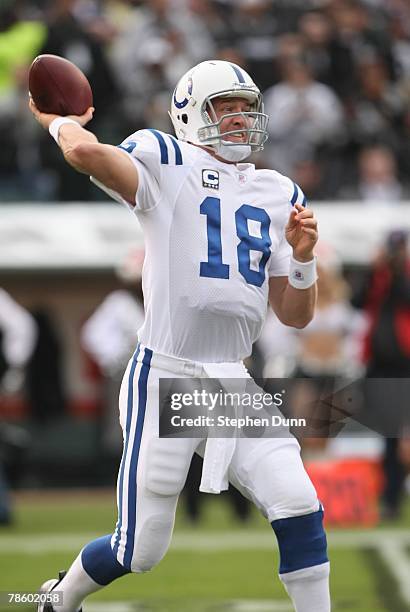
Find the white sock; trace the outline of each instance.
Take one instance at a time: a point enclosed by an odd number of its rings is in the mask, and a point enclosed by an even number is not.
[[[55,590],[62,593],[62,605],[55,608],[57,612],[78,612],[81,606],[82,602],[86,596],[103,588],[103,586],[95,582],[87,573],[84,569],[82,563],[80,553],[71,566],[62,581],[57,586]]]
[[[329,575],[330,569],[329,562],[319,565],[280,575],[280,578],[293,603],[296,612],[330,612],[331,606],[329,587]]]

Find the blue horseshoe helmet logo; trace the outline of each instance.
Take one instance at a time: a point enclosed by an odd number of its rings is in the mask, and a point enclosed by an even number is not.
[[[173,100],[174,104],[178,109],[182,109],[183,108],[189,103],[189,99],[186,97],[182,101],[178,101],[176,98],[176,88],[174,91]],[[192,95],[193,84],[192,79],[190,76],[188,79],[188,95]]]

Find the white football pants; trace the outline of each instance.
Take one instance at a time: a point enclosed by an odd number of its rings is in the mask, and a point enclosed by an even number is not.
[[[117,490],[118,518],[117,526],[111,541],[113,551],[119,563],[131,571],[138,573],[148,571],[163,558],[170,544],[178,498],[185,482],[194,451],[203,454],[204,441],[198,439],[158,438],[159,413],[159,378],[207,377],[202,364],[160,355],[140,344],[125,372],[120,392],[120,421],[124,436],[124,449],[118,477]],[[229,468],[229,480],[242,494],[253,502],[270,522],[279,519],[309,514],[318,510],[319,504],[315,490],[305,470],[300,457],[300,448],[296,439],[290,436],[283,438],[262,439],[254,438],[239,438]],[[238,363],[238,377],[250,377],[242,363]]]

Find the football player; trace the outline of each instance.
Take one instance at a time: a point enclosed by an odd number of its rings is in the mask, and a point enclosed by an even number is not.
[[[138,130],[117,147],[101,143],[83,127],[92,117],[93,108],[80,117],[61,117],[40,113],[30,100],[31,111],[58,143],[67,162],[129,208],[138,218],[144,232],[146,253],[143,274],[146,318],[139,332],[139,344],[126,369],[120,393],[120,420],[124,435],[124,449],[118,477],[118,520],[114,532],[86,545],[65,575],[45,583],[41,590],[55,589],[63,593],[63,603],[56,611],[77,612],[85,597],[129,572],[148,572],[164,557],[170,543],[178,497],[182,489],[194,451],[205,453],[201,490],[217,493],[231,482],[262,511],[276,533],[280,554],[280,577],[298,612],[329,612],[329,566],[323,522],[323,510],[301,460],[299,443],[291,436],[271,439],[239,438],[216,457],[210,440],[158,438],[158,382],[161,377],[248,378],[243,362],[260,332],[269,303],[282,323],[302,329],[312,318],[316,299],[316,266],[313,251],[317,238],[317,223],[298,185],[273,170],[256,170],[254,165],[245,161],[252,152],[261,150],[267,137],[268,116],[264,113],[261,93],[248,74],[240,67],[227,61],[204,61],[183,75],[172,95],[170,115],[177,137],[152,129]],[[51,612],[53,606],[40,604],[38,611]]]

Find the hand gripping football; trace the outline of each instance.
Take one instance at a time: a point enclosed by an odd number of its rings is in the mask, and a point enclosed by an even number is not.
[[[53,55],[44,54],[35,58],[30,68],[29,75],[29,91],[36,106],[40,112],[49,113],[65,116],[69,115],[82,116],[93,104],[93,97],[90,85],[86,77],[80,69],[67,59]]]

